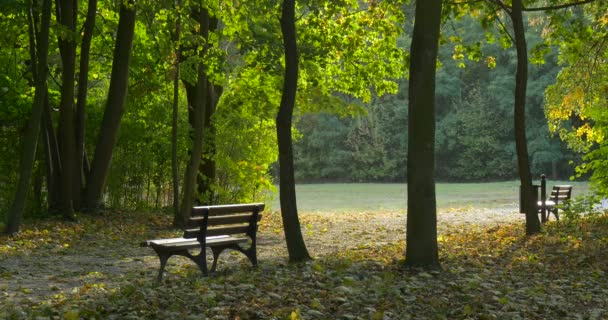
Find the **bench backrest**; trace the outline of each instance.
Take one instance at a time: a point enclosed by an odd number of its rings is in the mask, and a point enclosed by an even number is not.
[[[572,188],[574,188],[570,185],[555,185],[552,190],[549,199],[550,200],[555,202],[555,204],[563,203],[565,201],[570,199],[571,198]]]
[[[189,227],[184,232],[184,238],[196,238],[200,241],[207,237],[225,235],[245,234],[253,239],[257,230],[257,224],[262,217],[261,213],[264,209],[265,205],[262,203],[252,203],[250,204],[224,205],[208,206],[197,206],[192,209],[192,216],[187,223]]]

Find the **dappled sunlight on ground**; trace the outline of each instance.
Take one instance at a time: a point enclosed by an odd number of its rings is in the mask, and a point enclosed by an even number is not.
[[[604,217],[592,222],[584,220],[576,224],[550,223],[543,234],[530,238],[524,236],[524,218],[513,209],[448,208],[438,213],[440,256],[443,272],[410,272],[401,267],[405,248],[405,212],[385,210],[325,214],[301,213],[302,230],[310,252],[316,260],[300,265],[288,265],[279,213],[266,213],[260,227],[258,248],[259,268],[253,269],[242,254],[225,252],[220,259],[219,273],[205,279],[189,260],[178,257],[171,258],[164,283],[157,287],[154,282],[159,265],[158,259],[151,249],[138,247],[141,240],[178,236],[180,231],[168,229],[171,217],[146,214],[123,215],[114,213],[99,217],[81,217],[81,223],[44,222],[26,226],[27,231],[14,238],[0,240],[0,318],[31,318],[37,316],[54,316],[67,319],[88,318],[139,318],[143,319],[198,318],[203,315],[213,319],[329,319],[486,318],[575,318],[579,316],[598,319],[608,316],[607,289],[604,278],[607,269],[608,220]]]

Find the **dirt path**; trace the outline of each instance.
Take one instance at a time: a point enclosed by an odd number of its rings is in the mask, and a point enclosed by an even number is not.
[[[149,278],[152,282],[158,269],[158,259],[151,249],[139,247],[138,243],[113,242],[101,241],[92,236],[80,240],[71,248],[58,252],[51,250],[35,250],[30,253],[0,258],[0,297],[9,301],[62,299],[64,293],[84,293],[91,288],[109,290],[120,287],[121,283],[133,275]],[[404,239],[406,221],[405,212],[375,212],[370,211],[353,214],[300,214],[305,239],[310,253],[316,257],[320,257],[366,245],[380,245]],[[440,234],[451,228],[472,224],[493,226],[515,221],[524,221],[523,216],[517,213],[513,206],[488,209],[480,208],[460,208],[440,211],[438,215],[438,229]],[[269,225],[262,225],[259,235],[258,253],[260,264],[271,261],[278,263],[286,261],[287,254],[280,224],[273,223]],[[240,255],[224,254],[220,260],[219,269],[232,267],[236,264],[246,264],[246,260]],[[178,257],[171,259],[168,268],[171,272],[192,264],[185,259]]]

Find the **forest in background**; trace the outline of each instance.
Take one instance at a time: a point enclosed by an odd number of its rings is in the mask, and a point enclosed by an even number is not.
[[[485,56],[495,57],[495,64],[489,65],[485,60],[454,59],[454,45],[448,41],[440,47],[439,57],[441,64],[437,71],[437,134],[436,138],[437,158],[437,180],[448,182],[473,182],[513,180],[517,178],[517,166],[514,137],[513,114],[513,89],[516,60],[514,53],[501,47],[499,43],[483,44],[480,48]],[[374,97],[370,103],[364,105],[362,114],[349,117],[325,113],[314,113],[302,114],[297,125],[300,135],[294,146],[296,154],[296,175],[301,182],[405,182],[407,171],[407,81],[401,79],[399,94]],[[577,159],[577,154],[573,152],[555,135],[549,132],[544,110],[546,88],[554,83],[560,68],[557,59],[557,47],[552,47],[543,60],[531,65],[527,97],[527,111],[526,126],[533,177],[544,173],[550,178],[568,180],[574,173],[574,166],[569,162]],[[472,18],[445,24],[444,37],[464,36],[464,42],[474,42],[485,37],[486,31]],[[539,28],[531,27],[527,35],[530,48],[541,44]],[[410,44],[408,40],[400,39],[402,45]]]
[[[406,62],[393,56],[409,50],[413,6],[404,6],[402,15],[385,19],[388,26],[399,24],[399,30],[386,31],[390,41],[395,40],[400,51],[392,52],[379,41],[376,47],[347,47],[351,54],[379,50],[394,58],[365,66],[366,72],[335,70],[333,83],[314,84],[315,65],[303,58],[304,73],[295,116],[295,174],[298,182],[337,181],[360,182],[403,182],[407,173],[407,113]],[[210,33],[209,65],[211,82],[221,84],[223,92],[213,115],[214,131],[213,161],[217,166],[211,194],[200,196],[216,203],[239,202],[261,199],[276,181],[276,170],[271,170],[277,158],[274,118],[282,83],[277,46],[277,15],[263,5],[234,9],[224,14],[235,16]],[[513,92],[515,53],[500,38],[488,42],[489,33],[472,19],[444,21],[437,81],[437,179],[441,181],[487,181],[510,180],[516,177],[516,159],[513,135]],[[171,180],[171,133],[175,47],[173,40],[176,16],[169,2],[141,1],[135,23],[128,96],[103,195],[104,206],[125,209],[161,208],[170,206],[173,199]],[[1,65],[0,92],[1,148],[0,216],[4,216],[13,198],[18,177],[20,147],[34,96],[28,40],[28,17],[25,2],[3,2],[1,27],[6,31],[0,40]],[[540,35],[543,24],[536,24],[531,14],[527,35],[530,46],[541,45],[545,55],[532,57],[532,62],[544,62],[531,67],[528,88],[527,129],[533,175],[545,173],[554,178],[568,178],[575,172],[569,161],[581,158],[550,134],[544,113],[545,89],[554,82],[559,71],[557,47],[542,47]],[[120,4],[101,2],[93,30],[85,140],[86,157],[91,158],[102,120],[111,76],[112,51],[117,35]],[[191,140],[185,85],[192,76],[197,57],[178,61],[182,67],[177,144],[180,178],[188,159]],[[38,148],[27,212],[31,214],[44,213],[50,201],[43,149]],[[62,68],[58,44],[52,40],[49,51],[49,99],[52,123],[58,125]],[[304,58],[316,55],[320,18],[299,21],[301,51]],[[51,37],[62,39],[67,31],[54,25]],[[196,47],[195,35],[186,33],[184,42]],[[83,5],[78,19],[85,20]],[[379,78],[370,77],[377,70]]]

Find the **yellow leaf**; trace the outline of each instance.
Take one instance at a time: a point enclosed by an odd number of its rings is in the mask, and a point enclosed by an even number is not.
[[[292,312],[291,311],[290,320],[301,320],[301,312],[299,308]]]

